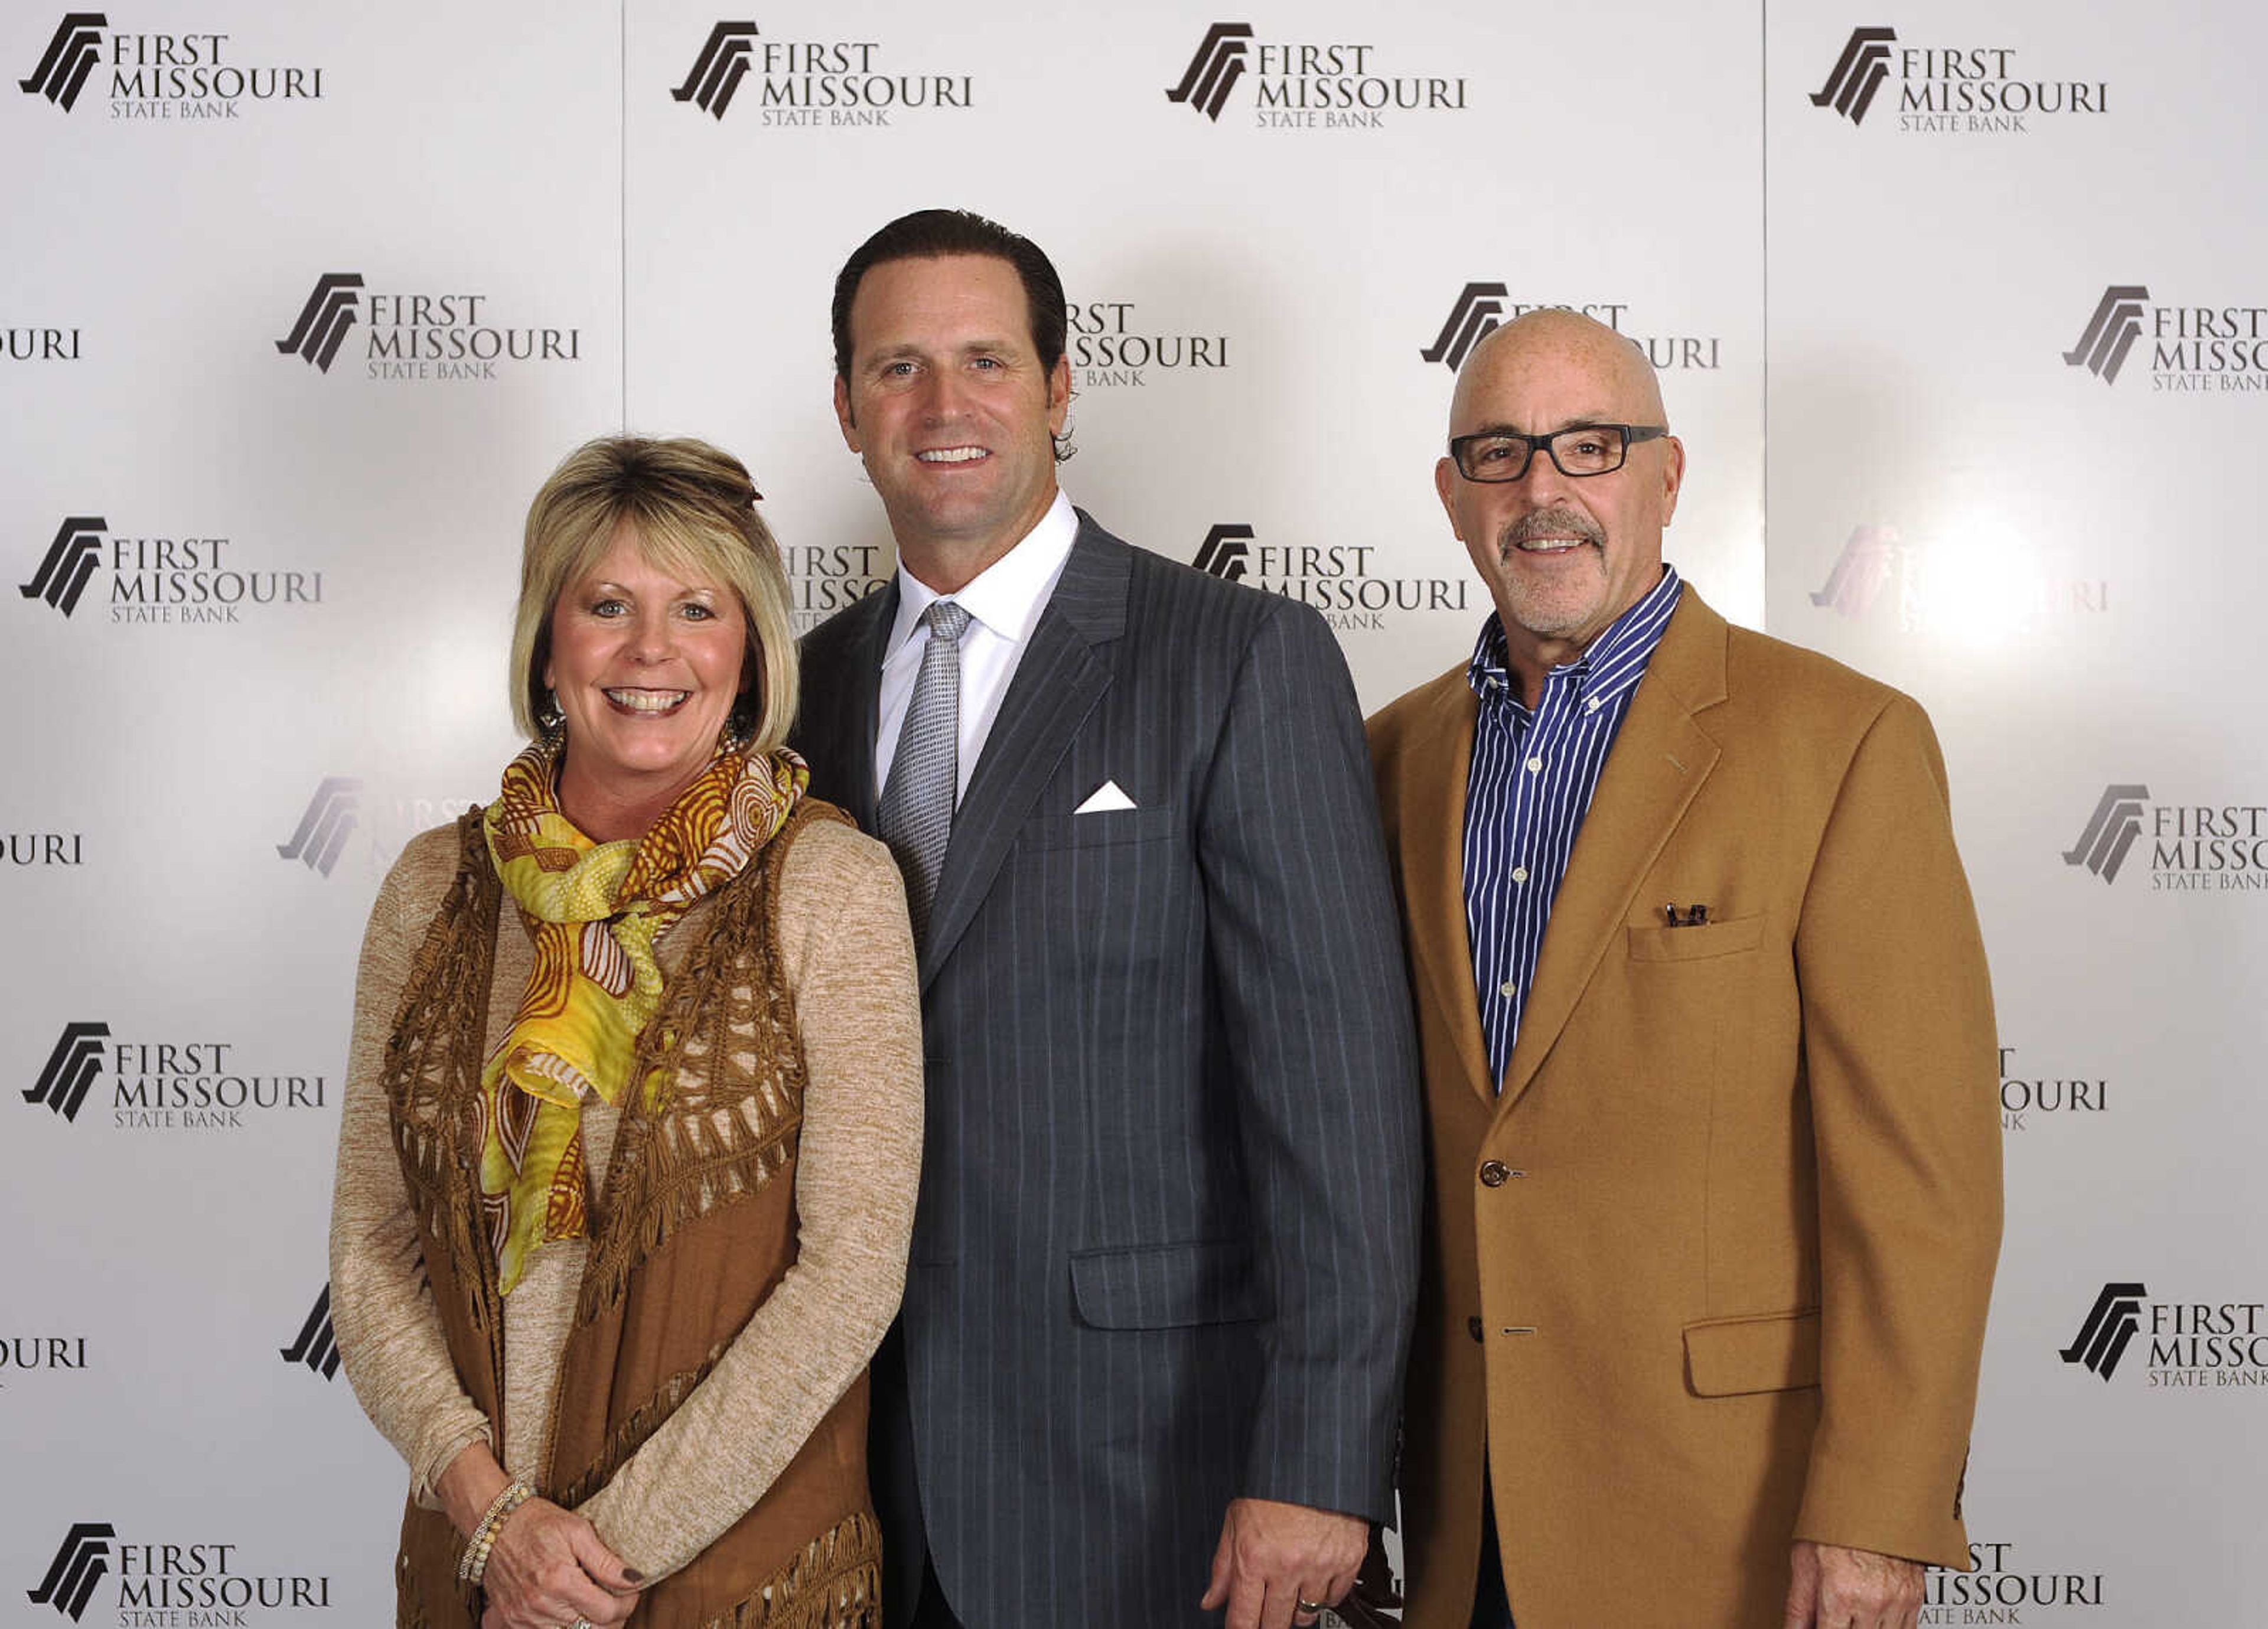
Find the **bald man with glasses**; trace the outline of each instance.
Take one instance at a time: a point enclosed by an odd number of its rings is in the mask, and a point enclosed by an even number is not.
[[[1952,830],[1942,760],[1926,716],[1911,700],[1819,656],[1726,623],[1662,560],[1686,466],[1645,357],[1615,331],[1569,311],[1537,311],[1489,334],[1461,370],[1439,495],[1495,602],[1472,658],[1371,720],[1372,750],[1407,932],[1425,1079],[1430,1188],[1403,1461],[1410,1629],[1902,1629],[1917,1622],[1926,1564],[1968,1567],[1961,1492],[2001,1213],[1996,1043],[1985,960]]]

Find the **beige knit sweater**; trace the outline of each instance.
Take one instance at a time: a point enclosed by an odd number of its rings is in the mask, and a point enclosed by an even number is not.
[[[699,1387],[580,1511],[629,1566],[656,1580],[683,1566],[755,1504],[870,1359],[901,1300],[924,1131],[918,995],[901,879],[886,847],[836,822],[804,824],[780,873],[780,947],[808,1073],[795,1185],[799,1259]],[[417,1267],[418,1238],[391,1138],[379,1066],[412,960],[456,870],[460,839],[453,824],[414,838],[381,887],[362,951],[342,1115],[330,1246],[333,1316],[344,1368],[366,1413],[409,1463],[413,1498],[432,1506],[434,1484],[460,1450],[495,1434],[457,1380],[431,1294]],[[505,1303],[504,1437],[507,1471],[538,1484],[549,1456],[551,1397],[588,1247],[580,1240],[544,1246]],[[491,1052],[509,1028],[531,968],[533,942],[507,897],[500,915],[485,1046]],[[582,1117],[593,1196],[602,1189],[619,1111],[593,1101]],[[675,972],[708,901],[691,909],[657,947],[665,975]]]

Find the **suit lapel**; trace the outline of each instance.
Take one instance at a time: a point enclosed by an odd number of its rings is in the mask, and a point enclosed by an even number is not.
[[[1681,821],[1721,751],[1695,722],[1693,713],[1724,698],[1727,625],[1688,586],[1642,680],[1612,748],[1552,909],[1518,1038],[1506,1072],[1501,1102],[1508,1105],[1524,1091],[1561,1033],[1614,935],[1621,932],[1640,881]]]
[[[806,671],[806,679],[821,679],[827,687],[825,695],[805,695],[806,713],[818,722],[798,733],[810,743],[816,769],[819,750],[839,752],[825,778],[826,794],[835,797],[863,831],[873,832],[879,800],[874,768],[880,671],[888,634],[897,611],[899,593],[895,574],[886,586],[860,602],[848,615],[860,619],[843,641],[844,655],[833,672],[821,674]]]
[[[1436,1004],[1470,1087],[1491,1108],[1495,1101],[1477,1006],[1463,883],[1463,844],[1468,787],[1478,703],[1462,668],[1437,682],[1425,713],[1410,724],[1412,734],[1425,744],[1401,785],[1400,823],[1411,962],[1416,981]]]
[[[1108,651],[1123,634],[1131,560],[1130,547],[1111,537],[1081,512],[1079,536],[1013,675],[954,819],[920,957],[921,984],[926,989],[982,903],[1027,812],[1114,675]]]

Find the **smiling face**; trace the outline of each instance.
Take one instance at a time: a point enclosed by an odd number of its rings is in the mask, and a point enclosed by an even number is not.
[[[1682,444],[1667,437],[1633,446],[1623,468],[1610,474],[1578,478],[1563,475],[1540,449],[1521,480],[1505,483],[1471,483],[1447,456],[1436,467],[1437,490],[1455,532],[1491,592],[1515,669],[1532,703],[1549,668],[1572,660],[1660,579],[1662,532],[1673,516],[1684,465]],[[1539,435],[1584,424],[1661,424],[1665,420],[1653,371],[1629,342],[1608,328],[1575,313],[1552,311],[1531,313],[1488,335],[1460,372],[1451,418],[1451,437],[1491,431]]]
[[[683,582],[647,558],[628,521],[618,526],[606,551],[589,571],[566,586],[553,607],[544,682],[553,690],[565,721],[566,754],[559,786],[561,807],[591,836],[608,841],[593,826],[613,826],[605,811],[650,807],[657,815],[707,767],[741,687],[747,635],[745,613],[731,588],[709,579]]]
[[[1013,265],[990,255],[958,255],[887,261],[865,271],[850,306],[849,377],[836,380],[834,401],[845,443],[859,454],[889,516],[903,564],[932,588],[953,593],[1013,547],[1043,517],[1056,493],[1052,438],[1063,430],[1070,394],[1067,364],[1042,367],[1031,332],[1027,299]]]

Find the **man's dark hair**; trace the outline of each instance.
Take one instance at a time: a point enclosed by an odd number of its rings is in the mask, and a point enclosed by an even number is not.
[[[1067,306],[1061,279],[1046,254],[1029,240],[976,213],[961,210],[931,209],[907,214],[886,225],[853,252],[836,279],[831,312],[835,363],[838,377],[848,382],[852,351],[850,322],[851,305],[865,274],[874,266],[895,261],[983,254],[1006,262],[1016,270],[1027,296],[1032,339],[1043,372],[1050,373],[1066,349]]]

